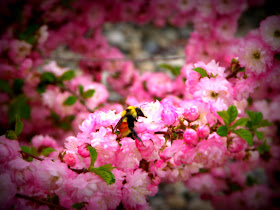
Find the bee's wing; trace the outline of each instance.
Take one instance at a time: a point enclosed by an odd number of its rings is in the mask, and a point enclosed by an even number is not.
[[[119,126],[120,126],[124,119],[127,115],[126,113],[122,118],[121,116],[121,118],[118,122],[116,126],[113,128],[113,132],[115,132],[116,128],[117,130]]]

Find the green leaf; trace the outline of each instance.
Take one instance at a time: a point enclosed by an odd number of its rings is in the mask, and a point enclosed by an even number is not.
[[[256,125],[261,122],[261,121],[263,117],[263,116],[261,112],[255,112],[248,110],[246,110],[247,115],[248,115],[252,122],[252,125]]]
[[[253,144],[253,140],[252,133],[249,131],[245,129],[239,129],[232,131],[232,132],[236,134],[243,139],[250,145],[248,146],[252,146]]]
[[[85,208],[85,202],[79,202],[81,203],[76,203],[72,205],[72,208],[79,210],[83,208],[84,206]]]
[[[230,105],[232,106],[229,106],[227,111],[229,115],[229,124],[233,122],[237,117],[238,116],[238,112],[237,108],[233,105]]]
[[[211,77],[214,78],[216,78],[218,75],[219,74],[213,75],[212,71],[211,73]]]
[[[92,97],[95,92],[95,90],[94,89],[90,89],[88,90],[85,92],[84,92],[83,96],[84,98],[88,98]]]
[[[262,132],[255,130],[255,133],[258,139],[260,140],[264,138],[264,136],[263,132]]]
[[[235,128],[238,126],[245,126],[247,123],[249,119],[247,118],[241,118],[237,120],[236,121],[236,122],[230,127]]]
[[[259,152],[261,155],[265,153],[265,152],[269,152],[270,148],[269,144],[268,146],[265,140],[261,145],[257,148]]]
[[[256,178],[255,180],[252,176],[248,175],[246,181],[247,186],[253,186],[256,182]]]
[[[48,147],[44,149],[41,151],[41,154],[47,157],[48,155],[49,157],[49,154],[55,151],[57,151],[51,147]]]
[[[83,96],[84,91],[84,87],[81,85],[78,86],[80,96]]]
[[[22,93],[22,88],[24,84],[24,80],[22,79],[15,79],[13,85],[13,91],[16,95],[20,95],[18,94]]]
[[[54,74],[50,72],[44,72],[41,76],[41,81],[47,84],[54,83],[56,79]]]
[[[180,75],[180,72],[182,67],[180,66],[173,66],[169,64],[163,63],[164,64],[160,64],[159,67],[169,70],[174,76],[176,76]]]
[[[22,132],[24,125],[20,118],[20,117],[17,113],[16,115],[16,120],[15,129],[15,133],[17,136],[20,135],[21,131]]]
[[[70,70],[65,72],[64,72],[60,78],[62,81],[68,81],[74,78],[75,77],[75,73],[74,70]]]
[[[27,102],[27,100],[26,96],[22,95],[20,95],[18,96],[12,100],[10,104],[8,109],[9,123],[11,123],[15,121],[16,119],[16,114],[18,114],[21,118],[26,119],[30,119],[30,111],[31,113],[30,107]]]
[[[94,164],[97,158],[97,153],[95,148],[90,146],[86,147],[88,148],[90,154],[91,162],[90,167],[94,167]]]
[[[205,69],[204,69],[200,67],[193,68],[193,70],[197,72],[201,75],[202,79],[204,77],[208,77],[208,75]]]
[[[241,67],[238,71],[239,72],[245,72],[245,67]]]
[[[72,105],[77,101],[77,97],[75,96],[70,96],[64,101],[64,105],[68,105],[68,106]]]
[[[217,132],[218,135],[223,136],[221,137],[227,136],[228,131],[226,126],[223,125],[223,126],[218,127]]]
[[[224,121],[225,125],[229,125],[229,117],[230,119],[228,112],[226,111],[218,111],[217,113]]]
[[[36,39],[35,35],[37,30],[38,30],[40,26],[36,24],[32,24],[28,25],[26,29],[23,31],[19,33],[18,34],[18,38],[21,40],[23,40],[30,44],[34,44],[36,40]]]
[[[27,146],[20,146],[21,150],[21,151],[31,154],[31,148]]]
[[[12,140],[17,140],[18,138],[18,137],[15,132],[16,131],[10,130],[8,130],[5,135],[6,138]]]
[[[21,151],[25,152],[29,154],[32,154],[31,148],[27,146],[21,146],[20,145]],[[31,157],[26,158],[28,159],[24,159],[27,160],[29,162],[30,162],[34,159]]]
[[[280,60],[280,53],[276,54],[274,56],[275,60],[276,58],[279,62]]]
[[[44,93],[46,90],[46,84],[41,82],[37,85],[36,90],[39,94],[40,94]]]
[[[99,167],[99,168],[104,169],[111,170],[116,168],[117,167],[112,167],[112,165],[110,164],[106,164],[104,165]]]
[[[9,94],[12,94],[12,90],[9,85],[8,81],[4,80],[0,80],[0,91],[5,92]]]
[[[267,120],[263,120],[259,122],[256,126],[256,128],[263,127],[271,126],[274,124],[272,123]]]
[[[114,174],[110,171],[109,170],[98,167],[99,168],[92,168],[92,172],[93,172],[104,180],[107,184],[108,185],[115,183],[115,178]]]

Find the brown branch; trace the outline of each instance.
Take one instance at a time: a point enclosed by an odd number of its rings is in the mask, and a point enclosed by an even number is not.
[[[40,198],[32,197],[25,195],[17,193],[16,196],[16,197],[25,199],[26,200],[32,201],[33,202],[38,203],[42,205],[46,205],[50,207],[51,208],[62,210],[66,210],[68,209],[59,205],[54,204],[44,200],[38,199]]]
[[[60,88],[64,91],[70,92],[70,93],[76,97],[77,97],[77,98],[80,102],[80,103],[84,105],[88,112],[93,113],[94,111],[89,107],[84,99],[85,98],[83,98],[74,91],[67,87],[61,87],[60,85]]]
[[[20,151],[20,152],[23,156],[24,157],[31,157],[38,160],[43,161],[44,159],[33,155],[26,152]],[[79,174],[81,173],[85,173],[89,172],[86,168],[78,169],[76,169],[68,167],[69,169]]]
[[[23,151],[20,151],[20,153],[21,153],[23,157],[32,157],[33,158],[41,161],[44,160],[44,159],[33,155]]]
[[[228,75],[227,74],[226,79],[231,79],[229,78],[235,77],[241,68],[239,67],[237,68]]]
[[[84,173],[90,172],[85,168],[79,169],[76,169],[68,167],[69,169],[79,174]]]
[[[173,133],[178,134],[182,134],[185,132],[181,131],[176,131],[170,132],[172,131],[156,131],[158,132],[154,132],[154,134],[172,134]]]

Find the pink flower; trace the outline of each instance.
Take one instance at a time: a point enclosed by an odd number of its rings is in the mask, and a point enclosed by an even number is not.
[[[215,28],[214,32],[217,39],[220,40],[225,41],[229,41],[233,39],[234,37],[234,35],[237,30],[237,22],[235,16],[229,18],[225,17],[222,18],[217,20],[215,24]]]
[[[165,161],[167,161],[174,156],[175,153],[184,148],[183,140],[177,140],[175,141],[163,150],[164,151],[160,153],[160,158]]]
[[[3,135],[1,136],[0,137],[0,163],[3,164],[9,162],[9,161],[14,159],[19,156],[19,151],[21,151],[19,144],[17,140],[12,140],[8,139]]]
[[[183,139],[186,144],[195,145],[197,144],[198,140],[198,135],[196,131],[192,129],[186,129],[183,136]]]
[[[154,96],[162,98],[163,97],[168,93],[171,93],[172,89],[172,83],[170,77],[166,76],[168,75],[163,73],[157,72],[159,73],[147,73],[143,75],[143,79],[146,83],[146,86],[150,94]]]
[[[228,1],[218,0],[214,0],[213,3],[214,3],[214,7],[219,14],[224,15],[231,15],[238,14],[243,10],[246,8],[246,1],[244,0]]]
[[[11,178],[14,183],[16,183],[17,186],[21,186],[26,185],[24,186],[32,185],[34,180],[35,180],[34,175],[37,176],[33,173],[35,169],[34,167],[31,163],[26,161],[19,157],[9,162],[8,164],[11,174]]]
[[[176,121],[178,117],[178,115],[176,111],[176,108],[174,106],[170,105],[166,105],[168,104],[162,106],[164,107],[161,114],[161,115],[163,122],[167,125],[173,125]]]
[[[199,83],[198,84],[198,90],[193,94],[194,98],[199,99],[200,99],[204,102],[209,103],[209,102],[213,104],[215,106],[219,106],[219,103],[225,104],[229,105],[233,99],[232,98],[232,89],[231,85],[225,78],[218,76],[214,78],[206,78],[208,77],[201,78]]]
[[[9,174],[7,173],[0,175],[0,200],[1,208],[5,209],[9,209],[13,202],[13,198],[15,197],[17,191],[17,187],[15,183],[12,182]]]
[[[269,45],[272,50],[275,51],[280,51],[280,28],[279,24],[280,20],[280,16],[279,15],[277,16],[272,16],[268,17],[260,23],[260,28],[259,28],[261,36],[264,42]]]
[[[186,154],[186,157],[189,163],[193,161],[201,164],[208,168],[215,167],[222,165],[227,158],[228,153],[227,150],[226,145],[224,141],[225,137],[223,138],[214,133],[209,136],[207,140],[204,140],[198,143],[196,147],[189,151],[189,154]]]
[[[31,141],[33,146],[38,150],[43,149],[47,147],[52,147],[54,149],[58,148],[57,141],[53,138],[50,136],[46,135],[46,136],[41,135],[37,135],[33,137]]]
[[[139,164],[142,158],[141,154],[137,148],[138,143],[137,141],[139,140],[134,140],[130,138],[126,137],[124,138],[122,138],[120,142],[121,145],[120,152],[119,151],[117,155],[117,159],[115,162],[116,166],[121,169],[124,170],[135,169],[140,166],[139,165]]]
[[[266,186],[259,185],[261,186],[256,185],[243,191],[243,195],[247,205],[249,209],[263,209],[271,206],[271,201],[272,191]]]
[[[126,184],[124,184],[122,192],[122,202],[125,208],[134,208],[142,206],[147,204],[146,197],[152,193],[148,190],[148,186],[152,183],[149,177],[147,172],[142,171],[142,169],[137,169],[132,173],[128,173],[125,180],[126,180]]]
[[[240,64],[241,66],[245,66],[245,71],[247,74],[259,76],[262,73],[267,72],[270,67],[272,66],[273,56],[272,52],[270,50],[267,46],[268,45],[264,44],[260,38],[252,37],[253,38],[249,38],[245,39],[239,51],[239,58]]]
[[[71,178],[75,177],[75,173],[69,169],[68,169],[67,165],[57,160],[54,163],[51,159],[46,159],[37,164],[37,177],[38,181],[40,184],[41,189],[48,191],[57,190],[63,185],[63,182],[69,178]]]
[[[10,46],[9,56],[11,60],[18,64],[22,61],[30,54],[32,46],[26,42],[24,41],[16,40],[12,40]]]
[[[190,178],[186,184],[187,187],[192,190],[196,192],[203,193],[207,193],[215,195],[215,193],[217,193],[221,190],[222,190],[226,189],[226,185],[224,181],[223,180],[215,179],[211,174],[205,173],[207,174],[201,174]]]
[[[59,66],[58,65],[56,62],[57,61],[52,61],[47,64],[43,66],[44,73],[45,72],[50,72],[54,74],[54,75],[58,77],[60,76],[68,70],[70,69],[67,68],[63,68]]]

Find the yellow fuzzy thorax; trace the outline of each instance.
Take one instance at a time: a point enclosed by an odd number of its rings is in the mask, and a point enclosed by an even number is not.
[[[134,118],[138,117],[137,116],[136,107],[132,106],[127,107],[127,109],[130,110],[130,113],[133,117]],[[121,114],[122,118],[127,112],[125,109]]]

